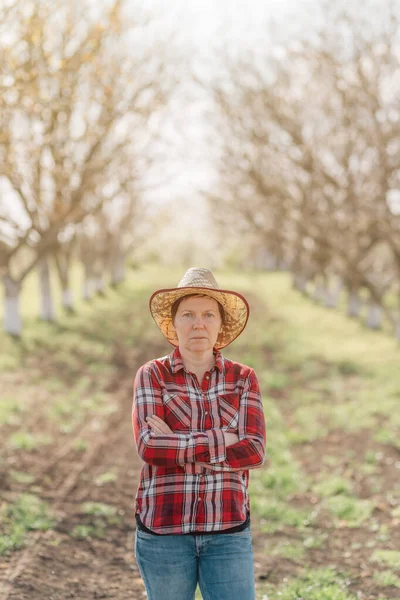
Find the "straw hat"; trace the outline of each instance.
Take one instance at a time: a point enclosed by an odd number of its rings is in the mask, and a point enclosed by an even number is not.
[[[225,319],[216,343],[214,347],[220,349],[226,346],[239,336],[246,326],[250,311],[248,301],[240,294],[233,291],[220,289],[211,271],[204,268],[193,267],[186,272],[176,288],[160,289],[152,294],[149,304],[152,316],[162,333],[172,345],[178,346],[178,339],[172,327],[172,321],[171,308],[176,300],[183,297],[194,293],[203,294],[215,299],[222,305],[225,313]]]

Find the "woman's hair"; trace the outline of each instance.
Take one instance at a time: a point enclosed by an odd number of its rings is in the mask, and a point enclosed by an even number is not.
[[[174,302],[171,308],[171,312],[172,320],[173,324],[179,306],[182,300],[192,297],[206,297],[210,298],[211,297],[206,294],[202,294],[195,293],[187,295],[186,295],[179,298]],[[223,306],[216,300],[221,318],[221,319],[223,325],[225,318],[225,314]]]

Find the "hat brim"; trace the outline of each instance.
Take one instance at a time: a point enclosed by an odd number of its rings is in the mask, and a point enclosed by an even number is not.
[[[160,289],[153,293],[150,299],[149,304],[150,311],[155,322],[166,339],[174,346],[180,345],[175,332],[172,328],[172,321],[171,308],[175,301],[185,296],[192,294],[206,295],[218,301],[224,309],[225,317],[221,332],[214,347],[220,349],[225,347],[236,339],[243,331],[247,323],[250,312],[250,307],[245,297],[239,293],[230,290],[218,289],[203,287],[192,286],[190,287],[184,287]]]

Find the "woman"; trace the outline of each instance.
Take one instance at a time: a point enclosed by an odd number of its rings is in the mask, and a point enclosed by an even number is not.
[[[190,268],[176,288],[158,290],[150,298],[150,311],[161,332],[175,348],[169,355],[151,361],[140,367],[135,378],[132,418],[134,438],[139,455],[144,462],[136,498],[136,515],[135,556],[150,600],[193,600],[198,582],[204,600],[255,600],[254,560],[250,527],[250,504],[248,494],[249,469],[261,467],[265,460],[265,421],[257,377],[253,369],[224,357],[220,350],[238,337],[245,327],[249,316],[249,307],[245,298],[237,292],[220,289],[210,270],[201,268]]]

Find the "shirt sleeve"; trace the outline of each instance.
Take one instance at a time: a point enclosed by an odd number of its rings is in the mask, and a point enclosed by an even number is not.
[[[147,416],[156,415],[165,421],[164,409],[162,398],[162,387],[157,370],[151,361],[138,369],[134,382],[133,404],[132,413],[133,435],[139,456],[146,463],[158,466],[183,466],[187,463],[192,463],[198,461],[206,462],[211,464],[218,463],[225,460],[226,456],[225,437],[220,429],[212,429],[202,432],[197,432],[158,434],[152,431],[146,420]]]
[[[240,400],[239,410],[238,433],[239,441],[232,445],[226,447],[226,458],[218,463],[212,465],[214,472],[222,471],[245,470],[260,468],[264,464],[266,455],[265,451],[266,443],[266,426],[263,405],[258,380],[255,371],[251,369],[244,385]]]

